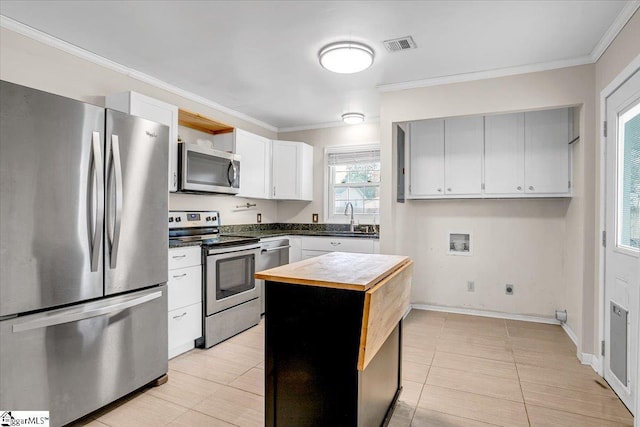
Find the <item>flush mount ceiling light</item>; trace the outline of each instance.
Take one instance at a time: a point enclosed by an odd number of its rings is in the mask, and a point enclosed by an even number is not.
[[[374,53],[372,49],[364,44],[353,42],[338,42],[326,46],[321,49],[319,53],[319,60],[321,65],[326,69],[333,72],[345,74],[357,73],[366,69],[372,65],[374,57]]]
[[[346,113],[342,115],[342,119],[344,123],[349,124],[359,124],[364,122],[364,114],[360,113],[350,112],[352,113]]]

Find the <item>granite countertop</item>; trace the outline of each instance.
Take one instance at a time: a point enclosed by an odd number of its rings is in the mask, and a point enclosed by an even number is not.
[[[379,239],[379,233],[373,233],[355,232],[343,231],[301,230],[271,229],[269,230],[239,231],[235,232],[236,231],[225,232],[224,235],[229,235],[245,237],[253,237],[264,238],[284,236],[318,236],[341,237],[358,238],[375,239]]]

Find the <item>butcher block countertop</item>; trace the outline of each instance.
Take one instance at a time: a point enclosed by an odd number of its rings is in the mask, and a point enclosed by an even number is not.
[[[277,282],[348,290],[367,291],[383,279],[412,261],[407,256],[334,252],[324,255],[267,270],[257,272],[254,278]]]

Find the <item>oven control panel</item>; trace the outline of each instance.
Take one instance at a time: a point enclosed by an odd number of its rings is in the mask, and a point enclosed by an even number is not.
[[[170,229],[175,228],[207,227],[220,227],[220,217],[218,211],[170,211],[168,217],[168,224]]]

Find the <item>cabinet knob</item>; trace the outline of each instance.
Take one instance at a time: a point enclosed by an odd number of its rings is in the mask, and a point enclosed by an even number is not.
[[[517,190],[521,191],[523,189],[521,188],[523,187],[519,186],[518,185]]]
[[[437,189],[438,192],[442,192],[442,189],[440,188]]]
[[[447,191],[450,192],[452,191],[452,188],[447,188]]]
[[[529,190],[534,190],[534,187],[533,186],[529,186]]]

